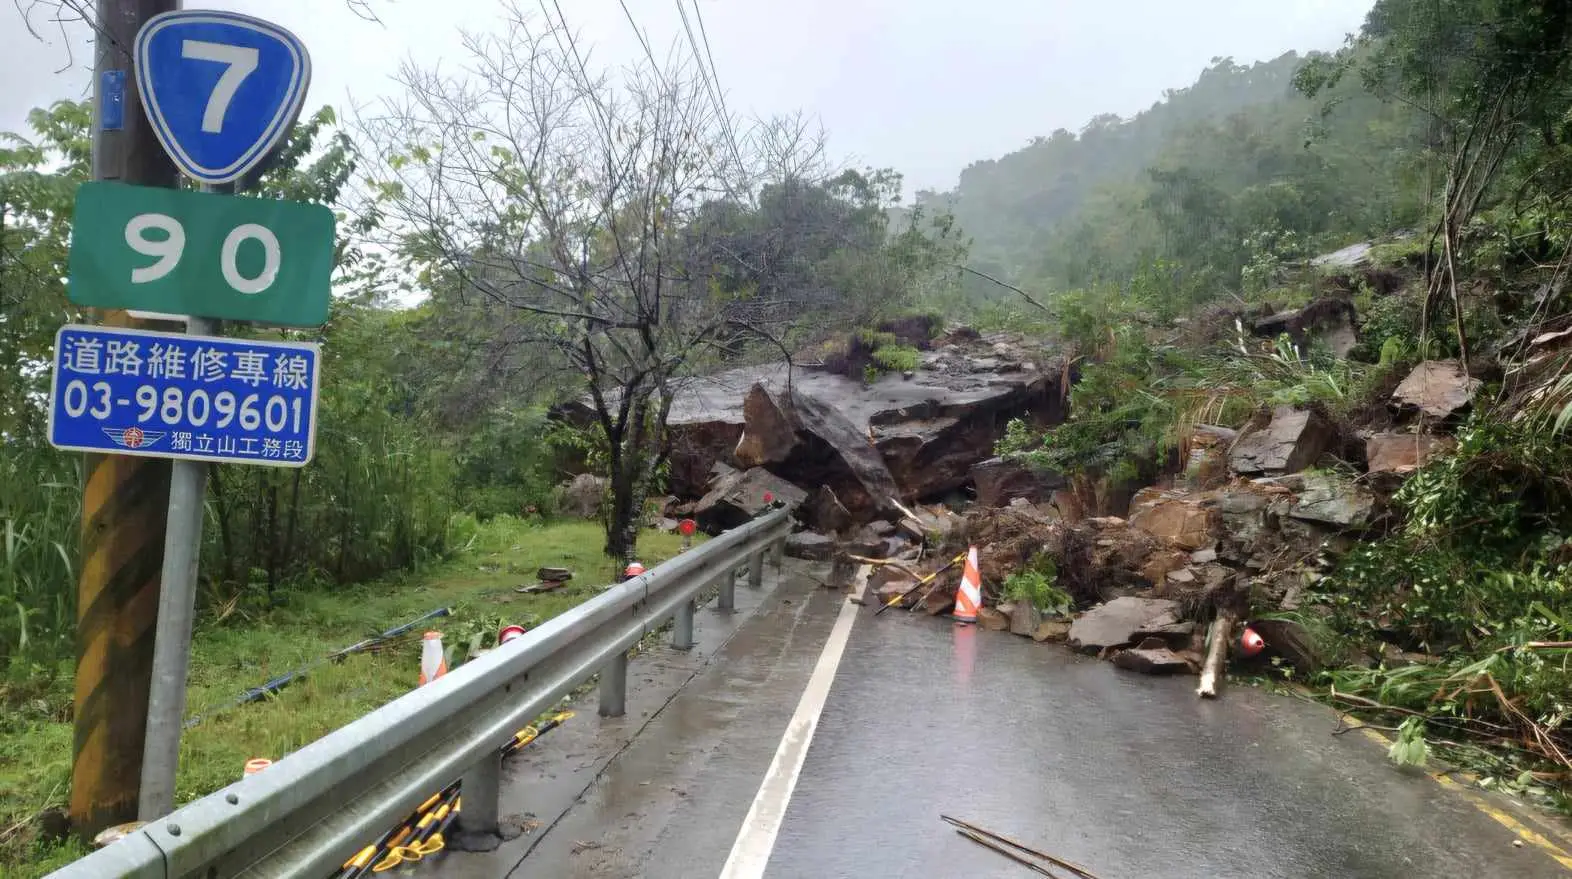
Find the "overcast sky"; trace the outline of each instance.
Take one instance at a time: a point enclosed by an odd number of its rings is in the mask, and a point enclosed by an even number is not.
[[[1213,57],[1230,56],[1240,63],[1270,59],[1290,50],[1333,49],[1361,23],[1373,0],[698,0],[730,111],[765,115],[803,109],[818,117],[829,133],[831,150],[860,164],[895,167],[907,176],[908,189],[953,187],[960,170],[977,159],[995,158],[1061,126],[1073,130],[1103,111],[1128,116],[1153,104],[1165,89],[1186,86]],[[274,20],[299,34],[313,57],[314,77],[306,108],[371,101],[390,90],[389,77],[401,60],[462,62],[456,29],[484,30],[498,16],[499,0],[366,0],[382,23],[361,20],[342,0],[215,0],[186,6],[233,9]],[[49,0],[0,2],[0,130],[19,130],[30,107],[86,95],[90,57],[83,28],[66,39],[52,23]],[[604,65],[629,61],[642,52],[617,0],[560,0],[562,8]],[[660,54],[684,33],[673,0],[625,0]],[[30,20],[44,41],[30,38],[18,7],[35,9]]]

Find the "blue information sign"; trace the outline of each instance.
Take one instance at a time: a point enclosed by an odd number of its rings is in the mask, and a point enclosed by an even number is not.
[[[225,11],[192,9],[167,12],[150,19],[137,34],[134,56],[137,81],[150,122],[161,143],[183,172],[202,183],[217,184],[235,181],[267,156],[284,137],[298,116],[310,79],[309,57],[302,43],[286,29],[262,20]]]
[[[97,326],[65,325],[57,334],[49,414],[49,439],[55,447],[68,450],[289,467],[302,467],[313,457],[320,353],[318,345],[196,336]]]

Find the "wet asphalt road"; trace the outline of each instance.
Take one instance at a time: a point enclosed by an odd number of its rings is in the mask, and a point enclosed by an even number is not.
[[[955,834],[939,817],[951,814],[1083,864],[1105,879],[1259,877],[1560,877],[1569,872],[1533,843],[1516,847],[1514,834],[1464,796],[1421,774],[1395,770],[1377,745],[1357,735],[1333,736],[1337,719],[1325,708],[1243,687],[1228,687],[1216,702],[1196,699],[1193,679],[1152,679],[1023,639],[895,612],[873,619],[871,607],[858,614],[763,874],[768,879],[862,877],[1021,877],[1031,872]],[[513,766],[503,811],[541,824],[492,855],[451,853],[434,874],[443,877],[578,877],[690,879],[719,876],[844,600],[799,572],[770,592],[741,598],[737,615],[700,614],[699,647],[689,655],[658,651],[633,663],[629,717],[602,722],[590,702],[561,732],[543,739]],[[1559,826],[1518,815],[1564,849],[1572,848]]]

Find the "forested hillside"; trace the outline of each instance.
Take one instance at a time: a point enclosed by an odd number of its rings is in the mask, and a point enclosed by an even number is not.
[[[1427,139],[1428,123],[1403,102],[1386,101],[1362,87],[1357,77],[1346,78],[1313,99],[1302,88],[1325,56],[1292,54],[1245,66],[1219,58],[1187,88],[1171,90],[1151,108],[1125,120],[1109,114],[1092,119],[1077,133],[1060,129],[1007,156],[969,165],[952,193],[920,193],[918,202],[951,210],[972,241],[971,266],[994,276],[1036,290],[1070,289],[1108,283],[1125,286],[1138,276],[1192,302],[1239,289],[1246,270],[1302,257],[1337,244],[1416,224],[1441,178]],[[974,300],[1009,294],[974,277],[966,288]],[[1248,284],[1265,283],[1258,273]]]

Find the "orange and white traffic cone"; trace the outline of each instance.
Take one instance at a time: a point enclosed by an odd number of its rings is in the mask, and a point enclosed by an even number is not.
[[[952,616],[958,623],[975,623],[982,602],[978,555],[976,548],[972,545],[969,549],[959,588],[957,592]]]
[[[440,632],[429,631],[424,634],[420,664],[419,685],[424,685],[445,674],[447,670]]]

